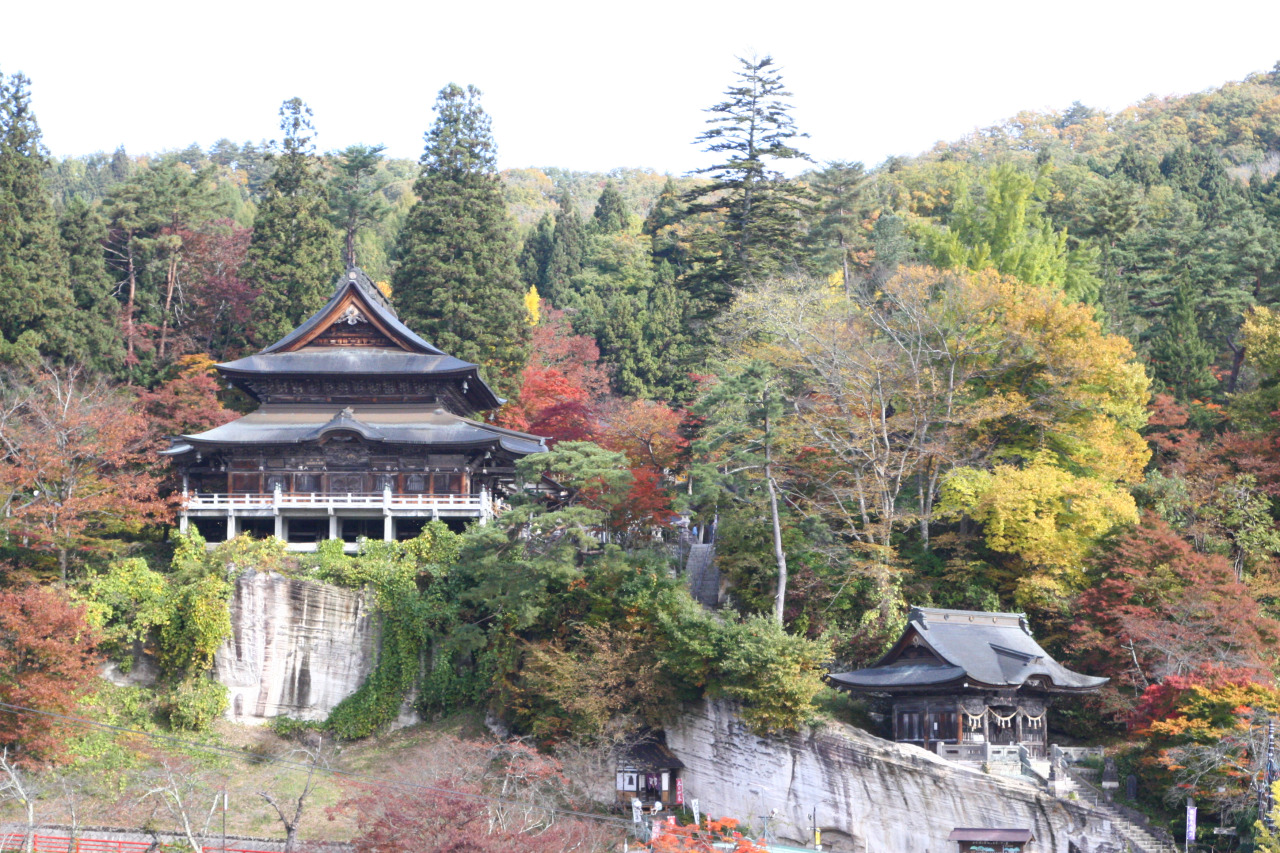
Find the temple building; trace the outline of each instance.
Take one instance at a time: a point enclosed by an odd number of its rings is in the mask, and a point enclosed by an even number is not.
[[[437,517],[455,526],[492,517],[513,487],[515,461],[547,449],[543,438],[494,426],[475,417],[503,403],[479,376],[477,366],[446,355],[407,328],[372,282],[354,267],[343,277],[328,304],[291,333],[256,354],[216,366],[222,377],[261,404],[254,412],[203,433],[173,437],[168,450],[182,478],[181,530],[194,525],[210,543],[243,534],[280,537],[291,550],[313,550],[320,540],[407,539],[417,535],[426,521]]]
[[[1031,759],[1044,760],[1048,754],[1046,712],[1053,695],[1087,693],[1099,689],[1109,679],[1078,674],[1055,662],[1035,640],[1023,614],[916,608],[910,610],[907,626],[898,641],[879,661],[865,669],[827,676],[834,687],[856,693],[888,697],[892,704],[893,738],[899,742],[913,744],[958,760],[987,760],[995,747],[1026,748]]]

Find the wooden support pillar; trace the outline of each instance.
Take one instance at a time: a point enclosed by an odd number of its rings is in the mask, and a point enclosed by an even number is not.
[[[338,517],[330,509],[329,524],[329,539],[337,539],[341,538],[340,533]]]
[[[233,513],[228,513],[227,522],[226,541],[232,541],[236,536],[237,520]]]
[[[183,512],[180,516],[179,523],[180,533],[184,535],[188,533],[189,521],[187,513]]]
[[[275,524],[274,533],[275,537],[283,541],[285,539],[284,518],[277,512],[274,519]]]
[[[394,520],[389,512],[384,515],[384,541],[390,542],[394,540]]]

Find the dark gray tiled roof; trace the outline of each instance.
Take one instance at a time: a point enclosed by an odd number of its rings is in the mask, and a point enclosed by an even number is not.
[[[348,291],[354,288],[359,290],[372,311],[381,322],[415,348],[425,353],[440,355],[444,353],[420,337],[401,322],[385,298],[362,270],[355,267],[349,269],[328,303],[297,328],[283,338],[262,350],[262,354],[274,353],[311,332],[327,313],[332,305],[345,296]]]
[[[188,452],[198,446],[226,445],[297,444],[315,441],[331,431],[345,430],[357,433],[368,441],[410,445],[453,446],[480,446],[496,444],[511,453],[521,456],[546,451],[544,440],[539,437],[464,418],[433,407],[402,405],[371,405],[352,409],[336,404],[304,404],[274,405],[268,404],[239,419],[199,434],[177,436],[167,454],[175,456]]]
[[[849,673],[835,674],[829,676],[830,680],[839,684],[868,689],[912,686],[937,685],[962,680],[966,674],[964,667],[932,663],[914,662],[907,664],[870,668]]]
[[[1032,636],[1024,615],[912,607],[907,628],[895,647],[871,668],[832,675],[831,680],[839,685],[871,690],[933,685],[956,680],[958,673],[971,682],[993,687],[1017,687],[1037,678],[1044,689],[1073,690],[1092,690],[1107,682],[1107,678],[1089,676],[1069,670],[1051,658]],[[914,659],[897,661],[912,636],[917,637],[945,663]]]
[[[475,365],[447,355],[415,353],[399,350],[344,347],[306,348],[293,352],[259,353],[216,366],[225,372],[298,374],[334,374],[381,375],[460,373],[475,370]]]

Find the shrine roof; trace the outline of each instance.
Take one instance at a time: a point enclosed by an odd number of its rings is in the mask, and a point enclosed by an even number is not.
[[[381,322],[408,349],[435,355],[445,355],[442,351],[427,342],[402,323],[388,301],[363,271],[353,266],[347,272],[346,278],[341,282],[326,305],[283,338],[262,350],[260,354],[267,354],[290,350],[291,345],[308,338],[319,327],[327,324],[333,309],[353,290],[358,292],[374,319]]]
[[[255,411],[229,423],[201,433],[175,437],[173,446],[162,453],[172,456],[182,455],[198,447],[228,445],[299,444],[318,441],[331,433],[343,431],[356,434],[368,441],[392,444],[467,447],[498,446],[518,457],[546,451],[544,438],[464,418],[434,406],[370,405],[354,409],[336,404],[300,404],[280,405],[266,404]]]
[[[253,355],[216,365],[221,375],[257,400],[270,402],[279,392],[269,381],[288,377],[312,382],[336,376],[379,377],[425,377],[444,380],[458,388],[458,397],[466,407],[465,413],[495,408],[504,402],[481,378],[478,366],[446,354],[417,335],[400,321],[386,298],[360,269],[352,267],[338,284],[328,303],[286,336]]]
[[[476,365],[444,354],[424,354],[386,348],[361,348],[330,347],[307,349],[291,352],[259,353],[216,366],[225,373],[327,374],[336,373],[366,375],[420,374],[429,373],[439,374],[462,373],[476,370]]]
[[[1026,685],[1050,691],[1091,691],[1106,683],[1108,678],[1090,676],[1071,671],[1056,661],[1033,639],[1024,614],[917,608],[912,608],[906,629],[892,649],[871,667],[847,673],[832,674],[829,678],[837,686],[863,690],[888,692],[938,685],[962,679],[970,687],[1010,688]],[[913,649],[924,649],[904,656],[904,652]]]

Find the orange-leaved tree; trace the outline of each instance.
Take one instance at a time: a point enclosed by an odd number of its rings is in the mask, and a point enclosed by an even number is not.
[[[766,849],[740,832],[738,822],[732,818],[712,819],[708,818],[705,826],[679,825],[655,822],[652,840],[643,849],[655,853],[712,853],[716,851],[729,851],[733,853],[765,853]]]
[[[152,433],[133,393],[87,375],[80,368],[46,366],[30,371],[11,369],[0,373],[0,507],[3,511],[3,528],[12,543],[57,554],[61,579],[66,580],[72,552],[101,546],[103,534],[135,529],[168,516],[170,508],[158,493],[159,476],[150,469],[155,462]]]
[[[1258,672],[1207,665],[1188,675],[1170,677],[1146,690],[1134,719],[1135,728],[1147,739],[1136,766],[1163,792],[1169,804],[1177,804],[1189,794],[1203,806],[1230,816],[1252,808],[1265,770],[1267,720],[1280,712],[1280,692],[1272,685],[1260,681]]]
[[[96,651],[97,638],[87,622],[82,608],[73,605],[62,593],[49,587],[31,586],[0,591],[0,704],[0,744],[25,765],[57,757],[70,728],[41,713],[69,714],[97,676],[99,660]]]

